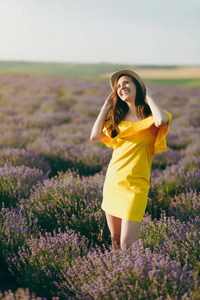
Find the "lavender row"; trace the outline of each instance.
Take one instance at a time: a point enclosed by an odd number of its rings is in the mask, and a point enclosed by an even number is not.
[[[101,209],[102,191],[106,168],[111,156],[111,150],[100,143],[93,144],[89,140],[91,127],[105,99],[110,92],[109,84],[103,81],[45,76],[6,74],[0,74],[0,195],[1,199],[0,226],[0,258],[7,262],[10,271],[18,281],[20,287],[29,287],[31,292],[23,290],[18,291],[25,297],[30,297],[32,291],[41,297],[57,297],[71,299],[132,299],[133,295],[138,299],[200,299],[199,282],[199,236],[200,198],[199,181],[200,177],[199,140],[199,107],[200,93],[199,89],[173,86],[151,85],[151,90],[154,97],[164,108],[172,113],[173,118],[167,138],[169,147],[167,152],[158,154],[154,157],[152,169],[151,189],[149,195],[147,211],[149,215],[144,218],[140,234],[140,239],[131,249],[113,253],[110,248],[110,238],[104,214]]]
[[[78,280],[72,270],[73,278],[66,279],[65,275],[70,266],[75,266],[75,259],[81,257],[78,264],[79,274],[84,268],[79,262],[90,253],[94,253],[95,262],[97,260],[95,246],[100,245],[100,253],[104,253],[104,245],[108,250],[109,238],[109,233],[105,225],[105,218],[100,208],[104,175],[100,174],[89,178],[81,178],[71,173],[64,173],[57,178],[47,179],[43,184],[38,183],[32,192],[29,199],[21,199],[15,209],[3,208],[1,212],[0,229],[1,253],[10,266],[10,270],[21,284],[25,283],[35,291],[39,291],[40,295],[47,295],[49,290],[51,296],[74,295],[84,293],[80,286],[76,286],[76,293],[71,289]],[[199,258],[199,240],[200,194],[192,191],[173,196],[169,211],[176,217],[167,218],[163,216],[160,220],[151,220],[151,217],[146,217],[143,222],[140,236],[145,248],[150,249],[154,256],[160,253],[167,259],[173,260],[171,264],[178,263],[180,273],[183,269],[192,274],[192,293],[196,293],[194,286],[196,281],[195,272]],[[57,278],[57,274],[63,273],[62,278]],[[61,288],[65,284],[64,293]],[[65,244],[60,243],[64,238]],[[141,294],[144,287],[141,287]],[[62,269],[65,264],[66,268]],[[69,246],[71,250],[67,250]],[[95,276],[91,273],[91,277]]]
[[[24,245],[19,247],[19,251],[8,258],[8,263],[10,267],[10,271],[13,272],[20,282],[27,285],[33,290],[37,291],[42,296],[58,296],[62,298],[73,299],[99,299],[103,298],[108,299],[132,299],[133,295],[137,295],[137,299],[165,299],[169,297],[176,299],[196,299],[200,292],[198,286],[199,237],[200,237],[199,218],[183,223],[173,218],[167,218],[164,216],[158,221],[152,221],[147,215],[144,219],[140,233],[139,241],[130,248],[119,251],[119,253],[113,253],[111,249],[105,249],[90,247],[88,250],[88,240],[71,230],[65,233],[60,232],[54,233],[39,234],[38,238],[31,237],[25,241]]]
[[[0,74],[1,85],[0,88],[0,143],[1,147],[7,147],[12,155],[16,155],[16,149],[24,149],[29,153],[33,153],[41,157],[44,161],[41,165],[41,169],[46,169],[43,163],[49,164],[51,177],[56,175],[58,171],[65,171],[70,168],[76,170],[82,175],[92,175],[101,170],[108,163],[110,156],[110,151],[99,143],[94,147],[89,140],[90,131],[93,123],[102,105],[110,91],[109,83],[102,81],[98,81],[48,76],[25,75],[9,74]],[[169,153],[166,160],[164,155],[155,157],[153,168],[159,168],[163,169],[168,165],[175,163],[181,157],[183,158],[189,155],[193,157],[198,152],[194,148],[199,146],[199,125],[198,102],[200,98],[200,94],[199,89],[195,88],[155,85],[151,86],[152,93],[156,100],[173,114],[173,120],[168,137],[168,143],[173,152]],[[5,150],[1,149],[0,156],[5,155]],[[21,159],[20,154],[18,154],[19,162]],[[27,159],[24,164],[26,165]]]

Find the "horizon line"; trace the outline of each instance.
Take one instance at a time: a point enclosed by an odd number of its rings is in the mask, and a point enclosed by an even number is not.
[[[101,61],[103,62],[85,62],[75,61],[71,62],[67,61],[51,61],[33,60],[23,60],[19,59],[15,60],[16,59],[11,60],[7,59],[0,59],[0,62],[6,62],[10,63],[14,62],[25,63],[34,63],[53,64],[76,64],[89,65],[87,64],[94,65],[98,65],[102,64],[109,65],[125,65],[143,67],[143,66],[154,67],[154,66],[163,67],[200,67],[200,64],[175,64],[159,63],[161,64],[153,63],[143,63],[145,64],[137,63],[138,64],[134,63],[120,62],[120,63]]]

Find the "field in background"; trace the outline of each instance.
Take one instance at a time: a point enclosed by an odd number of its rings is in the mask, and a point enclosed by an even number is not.
[[[6,72],[17,73],[24,73],[45,74],[61,76],[68,76],[90,78],[96,79],[109,78],[112,73],[118,70],[123,69],[130,69],[134,70],[148,83],[156,83],[181,85],[185,85],[193,87],[200,87],[200,66],[145,66],[126,64],[119,64],[101,63],[97,64],[71,63],[53,63],[31,62],[24,62],[0,61],[0,72],[2,73]]]
[[[123,66],[99,65],[99,69],[94,66],[90,70],[83,66],[74,65],[74,76],[72,64],[70,76],[51,75],[39,75],[39,69],[34,75],[24,71],[0,73],[0,266],[0,299],[5,300],[14,299],[11,291],[2,298],[2,293],[8,290],[16,291],[20,287],[25,289],[16,292],[16,299],[34,299],[38,296],[48,299],[87,299],[146,299],[150,300],[165,299],[195,300],[200,299],[200,260],[199,251],[200,229],[200,144],[199,140],[200,128],[200,88],[182,86],[194,83],[194,79],[184,77],[159,79],[159,84],[151,82],[158,80],[151,78],[149,86],[154,98],[163,108],[172,113],[173,117],[167,137],[168,151],[155,154],[152,166],[151,183],[146,214],[142,223],[139,240],[132,248],[115,254],[110,249],[111,242],[105,216],[101,209],[102,193],[106,170],[113,151],[100,142],[92,143],[89,138],[92,126],[110,90],[109,81],[105,76]],[[170,80],[183,85],[168,85],[160,84],[162,80],[169,84]],[[179,72],[177,67],[167,67],[166,72]],[[90,79],[79,76],[88,74],[100,72],[98,76],[92,75]],[[59,72],[59,68],[52,64],[52,72]],[[141,66],[139,72],[147,72],[147,68]],[[162,69],[157,67],[154,74]],[[33,291],[36,295],[30,296]]]

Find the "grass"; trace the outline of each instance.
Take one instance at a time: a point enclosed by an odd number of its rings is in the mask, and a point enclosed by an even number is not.
[[[9,61],[0,61],[0,73],[18,73],[27,74],[32,73],[40,75],[44,74],[60,76],[64,76],[81,77],[94,79],[109,78],[109,74],[111,74],[121,69],[135,69],[143,71],[146,70],[152,70],[152,74],[160,69],[172,72],[172,78],[165,79],[159,78],[154,79],[148,78],[144,79],[147,84],[153,83],[175,85],[183,85],[191,87],[200,87],[200,78],[189,78],[190,76],[188,74],[188,78],[182,78],[180,69],[180,78],[173,79],[173,71],[175,71],[182,67],[176,66],[160,66],[142,65],[122,64],[100,63],[95,64],[93,63],[64,63],[42,62],[31,62]]]
[[[0,61],[0,66],[1,72],[8,72],[10,73],[15,72],[20,72],[40,74],[48,74],[64,76],[92,77],[100,77],[102,74],[107,73],[114,72],[120,69],[132,68],[135,66],[124,64],[113,64],[101,63],[97,64],[73,63],[52,63],[30,62],[21,62],[15,61],[17,62],[7,61]]]
[[[200,78],[190,78],[184,79],[186,78],[174,79],[151,79],[147,78],[143,80],[148,84],[156,83],[161,84],[174,85],[178,85],[192,87],[200,87]]]

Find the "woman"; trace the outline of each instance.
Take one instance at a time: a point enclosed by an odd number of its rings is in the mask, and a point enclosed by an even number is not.
[[[105,212],[109,229],[111,233],[112,245],[114,251],[125,246],[128,248],[136,241],[139,235],[139,231],[147,203],[147,197],[150,185],[150,174],[153,155],[158,152],[167,150],[165,137],[168,131],[168,125],[171,120],[171,114],[163,110],[156,104],[141,78],[134,72],[130,70],[122,70],[115,73],[111,76],[110,82],[113,92],[109,95],[104,104],[92,129],[91,136],[91,141],[100,141],[104,143],[109,147],[113,147],[113,154],[109,164],[104,184],[102,208]]]

